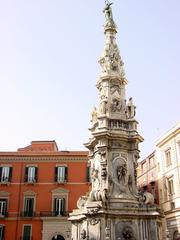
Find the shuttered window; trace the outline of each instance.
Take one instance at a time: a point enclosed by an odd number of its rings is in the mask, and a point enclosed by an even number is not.
[[[59,183],[62,183],[67,181],[68,172],[68,168],[64,166],[59,166],[55,168],[55,181]]]
[[[24,216],[28,217],[32,217],[34,213],[34,198],[25,198],[24,207]]]
[[[23,232],[23,240],[30,240],[31,238],[31,225],[24,225]]]
[[[5,230],[5,226],[4,225],[0,225],[0,240],[5,240],[4,237]]]
[[[8,200],[6,199],[0,199],[0,216],[5,217],[7,212],[7,204]]]
[[[5,167],[7,166],[3,167],[0,167],[0,181],[3,183],[10,182],[12,177],[12,167],[7,167],[9,166]]]
[[[38,168],[34,166],[28,166],[27,168],[26,166],[25,173],[25,182],[29,183],[33,183],[37,182],[37,174]]]

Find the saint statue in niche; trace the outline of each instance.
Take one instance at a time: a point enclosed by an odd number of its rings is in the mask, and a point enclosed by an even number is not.
[[[117,166],[117,170],[116,168],[117,172],[117,177],[120,184],[121,181],[122,184],[125,183],[127,172],[127,167],[125,162],[124,164]]]

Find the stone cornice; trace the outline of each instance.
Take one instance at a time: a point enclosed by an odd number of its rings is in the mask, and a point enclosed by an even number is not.
[[[29,161],[34,162],[66,162],[85,162],[87,161],[87,157],[86,156],[78,157],[64,157],[50,156],[52,157],[46,156],[41,157],[35,156],[0,156],[0,159],[1,163],[6,162],[6,163],[9,162],[25,162]]]

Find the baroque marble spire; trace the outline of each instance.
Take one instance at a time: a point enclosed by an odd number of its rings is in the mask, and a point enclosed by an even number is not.
[[[126,101],[126,96],[125,89],[127,82],[124,70],[124,66],[116,40],[117,28],[114,21],[111,6],[113,4],[106,1],[104,10],[105,18],[104,32],[105,36],[105,44],[104,49],[99,61],[101,68],[101,72],[97,83],[97,87],[99,95],[99,102],[98,107],[93,109],[92,114],[90,132],[91,130],[91,137],[89,143],[85,144],[90,151],[90,158],[92,182],[92,190],[90,193],[90,199],[98,201],[100,200],[104,201],[113,197],[133,199],[135,200],[137,195],[136,180],[136,172],[137,160],[139,156],[138,143],[144,139],[137,133],[137,122],[134,117],[135,117],[135,108],[131,97],[128,103]],[[129,151],[131,147],[131,152]]]
[[[89,149],[89,163],[91,180],[92,186],[87,196],[82,196],[77,203],[78,209],[73,211],[69,219],[72,223],[72,234],[73,240],[87,239],[94,240],[110,240],[121,239],[138,240],[151,239],[156,240],[158,235],[157,224],[155,218],[160,215],[153,209],[151,212],[139,207],[139,196],[137,191],[136,174],[137,161],[139,157],[139,143],[143,141],[137,130],[137,122],[135,118],[135,108],[131,97],[127,103],[126,98],[126,87],[127,81],[124,70],[124,66],[116,40],[117,28],[113,18],[111,3],[105,0],[105,7],[103,11],[105,15],[104,33],[105,35],[105,44],[104,49],[99,61],[101,68],[100,75],[97,82],[97,86],[99,98],[97,106],[93,109],[91,117],[91,125],[89,129],[91,133],[89,142],[84,145]],[[145,232],[148,228],[151,229],[152,238]],[[146,195],[146,199],[150,199],[151,195]],[[149,222],[143,220],[144,218],[149,219]]]

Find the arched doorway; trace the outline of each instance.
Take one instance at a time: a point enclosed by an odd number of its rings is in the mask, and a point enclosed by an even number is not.
[[[66,239],[62,236],[60,235],[56,235],[51,239],[54,240],[64,240]]]

